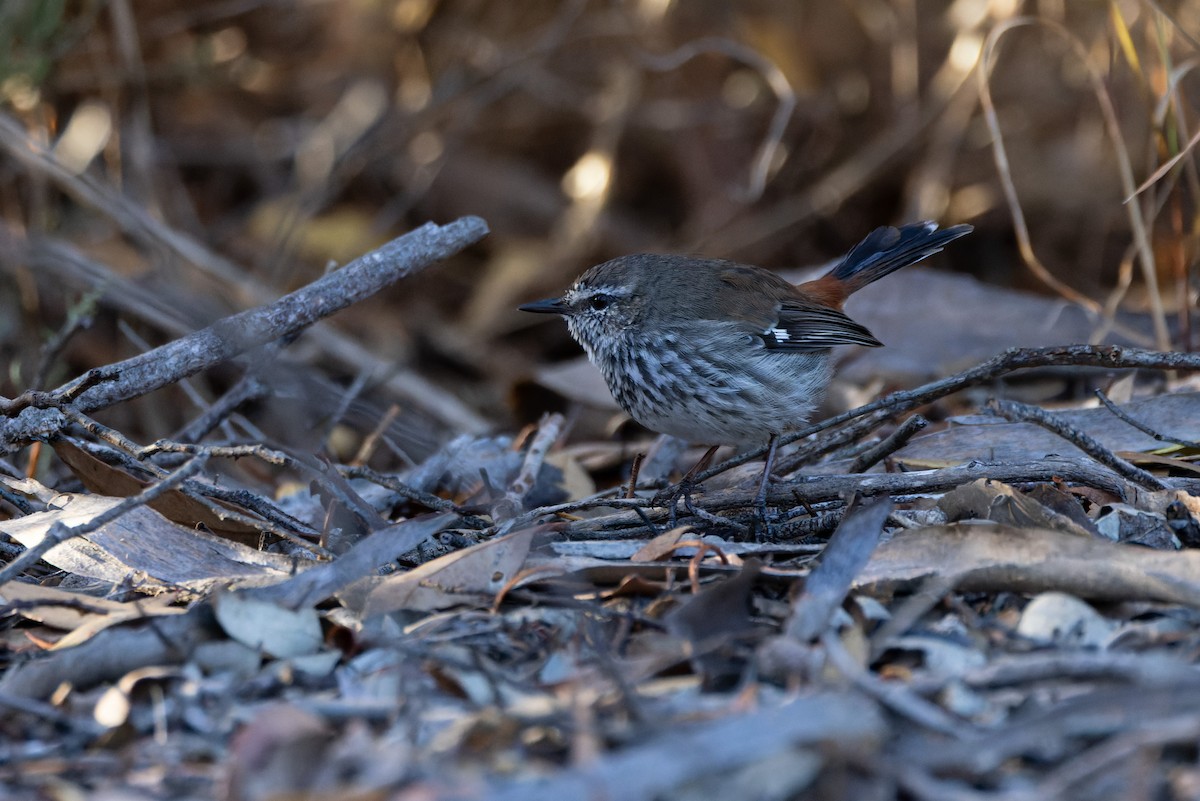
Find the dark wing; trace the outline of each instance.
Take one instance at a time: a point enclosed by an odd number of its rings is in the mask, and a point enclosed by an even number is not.
[[[830,348],[837,345],[852,344],[877,347],[883,344],[871,334],[869,330],[840,311],[826,306],[788,299],[782,303],[776,324],[760,334],[768,349],[797,350],[809,350]]]

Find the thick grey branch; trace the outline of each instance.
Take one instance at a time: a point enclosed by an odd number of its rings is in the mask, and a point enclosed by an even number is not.
[[[442,227],[429,223],[271,303],[224,318],[206,328],[129,359],[104,368],[117,374],[115,379],[88,388],[75,399],[74,406],[83,412],[93,411],[157,390],[254,348],[295,333],[321,319],[374,294],[393,283],[459,251],[482,238],[488,231],[486,223],[478,217],[465,217]],[[32,432],[22,417],[0,423],[0,439],[11,442],[29,439]],[[69,392],[82,378],[53,391],[55,395]]]

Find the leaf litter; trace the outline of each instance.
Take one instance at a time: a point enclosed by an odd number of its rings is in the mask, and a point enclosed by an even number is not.
[[[964,780],[995,786],[1086,786],[1112,768],[1070,773],[1098,753],[1124,753],[1197,736],[1200,681],[1187,658],[1200,616],[1200,564],[1174,533],[1195,525],[1197,505],[1184,470],[1169,489],[1138,488],[1077,453],[1061,459],[1097,481],[1066,480],[1052,472],[1014,483],[979,477],[947,487],[932,468],[890,474],[878,464],[859,480],[864,496],[805,500],[816,469],[837,471],[838,456],[773,483],[774,528],[764,537],[745,539],[753,478],[698,489],[685,525],[669,529],[648,488],[596,495],[560,450],[561,418],[547,418],[523,450],[493,438],[463,441],[383,483],[331,477],[330,467],[307,462],[315,491],[300,490],[288,508],[319,525],[297,537],[345,544],[326,557],[260,531],[261,548],[247,547],[242,527],[212,530],[203,504],[172,502],[173,520],[146,504],[47,550],[42,567],[0,588],[11,621],[8,665],[0,689],[27,750],[9,757],[8,787],[83,746],[100,747],[111,731],[157,733],[185,764],[184,737],[208,737],[209,780],[236,798],[268,798],[282,792],[369,793],[425,788],[441,797],[586,798],[599,793],[647,799],[721,785],[728,794],[802,795],[842,776],[930,793]],[[56,447],[70,471],[85,472],[91,493],[56,491],[27,480],[3,479],[9,491],[45,508],[0,523],[0,531],[28,547],[120,504],[102,491],[142,492],[151,484],[96,461],[65,437]],[[1047,453],[987,420],[971,436],[1002,445],[1015,463],[1035,464]],[[1181,420],[1200,400],[1184,393],[1129,406],[1142,419]],[[1108,447],[1129,448],[1128,424],[1088,413],[1088,432]],[[797,528],[824,513],[837,514],[833,535]],[[888,476],[929,486],[888,499]],[[70,720],[73,738],[51,738],[48,727]],[[264,513],[224,501],[225,507],[252,520]],[[890,469],[905,469],[907,448],[892,454]],[[414,499],[444,498],[435,512]],[[190,528],[178,516],[203,508]],[[915,464],[929,462],[918,436]]]

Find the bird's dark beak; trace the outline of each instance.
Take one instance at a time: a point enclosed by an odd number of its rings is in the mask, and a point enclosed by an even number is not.
[[[562,298],[550,298],[518,306],[519,310],[528,312],[552,314],[566,314],[570,311],[570,307],[563,302]]]

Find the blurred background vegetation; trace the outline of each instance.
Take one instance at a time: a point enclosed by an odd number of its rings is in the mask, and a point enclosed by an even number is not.
[[[284,360],[255,366],[278,393],[307,408],[282,420],[265,406],[257,421],[272,438],[332,431],[331,410],[361,436],[394,408],[401,434],[395,458],[417,457],[449,432],[517,423],[513,386],[540,364],[577,353],[561,325],[515,312],[516,303],[560,291],[582,268],[639,249],[695,253],[789,269],[835,258],[876,225],[928,218],[979,229],[939,263],[994,284],[1055,295],[1100,314],[1120,308],[1159,313],[1159,330],[1143,344],[1190,348],[1200,190],[1194,137],[1200,129],[1200,5],[1192,0],[891,0],[746,0],[4,0],[0,13],[0,347],[7,367],[0,394],[51,385],[287,291],[424,222],[481,214],[493,232],[482,245],[332,322],[381,361],[349,360],[302,338]],[[191,398],[174,389],[110,411],[105,420],[147,441],[173,432],[240,375],[234,369],[193,382]],[[395,375],[417,376],[399,396],[384,386]],[[997,168],[995,130],[1002,131],[1006,162]],[[1131,189],[1153,176],[1155,180],[1131,201]],[[359,425],[348,406],[368,405]]]

